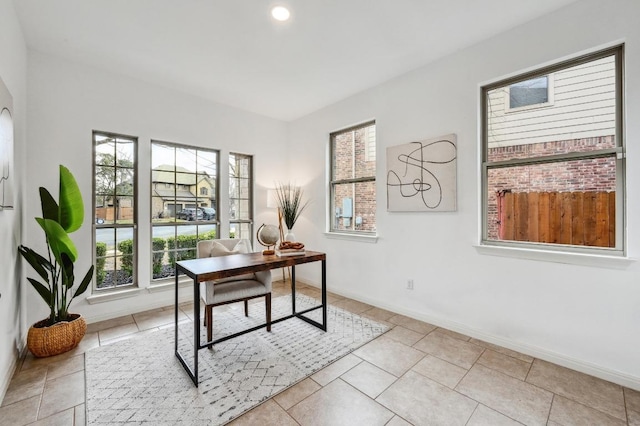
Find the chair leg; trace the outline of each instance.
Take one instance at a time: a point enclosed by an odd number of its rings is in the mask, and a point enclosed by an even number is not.
[[[207,341],[211,341],[212,339],[212,317],[213,305],[206,305],[205,308],[205,321],[207,329]],[[211,344],[207,347],[212,350],[212,344]]]
[[[244,308],[245,316],[248,317],[248,300],[244,300]]]
[[[267,328],[266,326],[267,331],[271,332],[271,293],[266,293],[265,298],[266,318]]]

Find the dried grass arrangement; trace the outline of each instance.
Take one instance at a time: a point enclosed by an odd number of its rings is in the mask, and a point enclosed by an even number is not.
[[[288,229],[292,230],[297,220],[301,214],[309,204],[309,200],[303,201],[303,191],[301,187],[293,185],[290,183],[278,183],[276,186],[276,192],[279,205],[283,219]]]

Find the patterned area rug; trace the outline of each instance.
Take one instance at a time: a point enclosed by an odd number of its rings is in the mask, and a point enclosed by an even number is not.
[[[87,424],[203,425],[217,425],[224,424],[338,359],[385,332],[388,327],[330,305],[327,310],[328,329],[326,333],[296,317],[273,325],[270,333],[262,329],[215,345],[213,350],[205,349],[199,350],[199,388],[195,387],[174,354],[174,327],[90,350],[85,356]],[[220,337],[264,322],[264,303],[250,304],[249,317],[245,317],[240,303],[228,311],[214,314],[214,336]],[[179,326],[179,345],[181,353],[193,355],[192,321],[183,321]],[[282,296],[272,300],[272,314],[274,319],[291,314],[291,296]],[[316,305],[319,301],[300,294],[296,298],[297,312]],[[305,315],[318,321],[322,318],[320,309]]]

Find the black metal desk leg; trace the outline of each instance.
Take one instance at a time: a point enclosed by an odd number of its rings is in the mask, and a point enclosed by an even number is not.
[[[194,382],[197,388],[198,386],[198,353],[200,346],[200,315],[199,317],[200,309],[200,285],[194,277],[194,377],[195,375]]]
[[[194,360],[195,362],[193,371],[186,361],[184,357],[179,351],[179,347],[178,340],[179,336],[178,319],[178,314],[179,304],[178,306],[179,297],[178,286],[179,276],[182,269],[179,265],[176,265],[175,274],[175,302],[176,306],[175,321],[175,354],[178,359],[197,388],[198,384],[198,376],[197,374],[198,360],[197,356],[198,346],[194,347]],[[199,305],[195,309],[197,313],[194,322],[196,331],[199,326],[196,322],[199,318]],[[197,333],[194,339],[196,344],[198,343],[199,335]],[[195,293],[199,294],[199,286],[195,292]]]
[[[174,348],[176,355],[178,352],[178,317],[179,305],[178,282],[178,277],[179,275],[177,269],[175,272],[175,319],[174,323],[175,331],[175,348]]]
[[[295,277],[295,265],[293,265],[291,271],[291,276],[290,274],[291,279],[292,299],[292,314],[295,315],[296,313],[296,306]]]
[[[321,261],[322,285],[322,318],[323,331],[327,332],[327,296],[326,291],[327,293],[326,286],[326,259]]]

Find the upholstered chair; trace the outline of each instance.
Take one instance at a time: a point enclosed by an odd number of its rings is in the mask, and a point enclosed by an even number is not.
[[[270,271],[260,271],[201,283],[200,293],[205,305],[205,324],[207,328],[207,340],[212,342],[213,307],[220,305],[243,301],[244,305],[245,316],[248,316],[248,300],[259,297],[265,297],[267,331],[271,331],[271,302],[272,280]],[[201,258],[230,255],[251,252],[251,242],[246,239],[217,239],[200,241],[197,246],[197,257]]]

